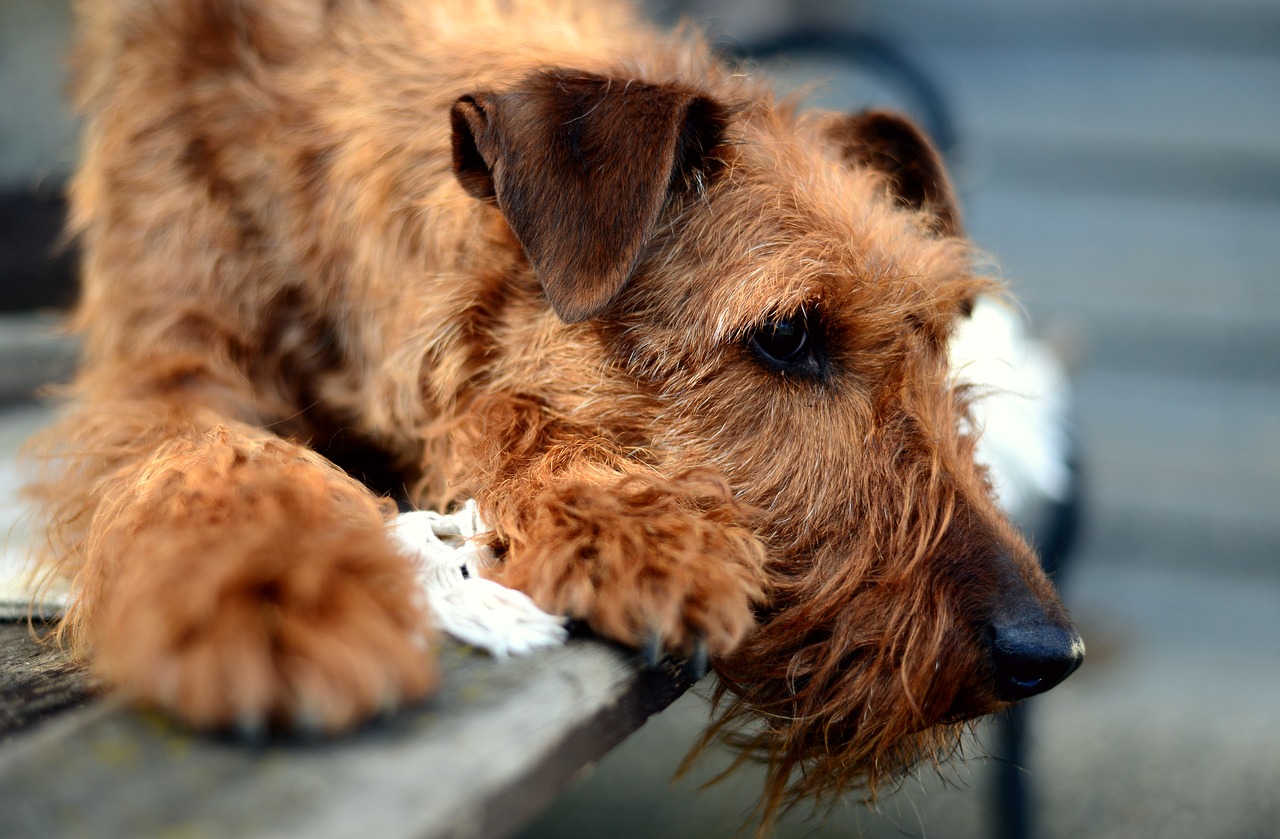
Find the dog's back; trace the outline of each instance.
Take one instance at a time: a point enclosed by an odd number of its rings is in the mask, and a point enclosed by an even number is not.
[[[475,367],[456,338],[485,317],[484,307],[496,294],[509,301],[506,231],[486,222],[486,208],[466,195],[453,175],[449,109],[462,93],[510,82],[544,66],[568,67],[609,77],[701,80],[728,89],[751,89],[721,68],[696,36],[660,36],[622,4],[546,0],[494,3],[170,0],[166,2],[86,4],[75,92],[88,121],[87,140],[73,192],[73,227],[88,254],[78,325],[89,337],[89,361],[135,359],[143,366],[188,353],[229,362],[219,376],[249,376],[260,393],[249,418],[308,433],[304,407],[323,431],[336,423],[404,451],[416,445],[404,432],[434,418],[418,383],[424,348],[433,356],[426,389],[441,404],[451,403]]]

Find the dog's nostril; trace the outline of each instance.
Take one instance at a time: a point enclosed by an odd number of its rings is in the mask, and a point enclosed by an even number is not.
[[[991,654],[996,676],[996,690],[1000,699],[1011,701],[1023,699],[1046,691],[1063,681],[1081,665],[1085,654],[1085,646],[1079,634],[1072,628],[1046,622],[1031,622],[1008,625],[994,625],[990,627]]]

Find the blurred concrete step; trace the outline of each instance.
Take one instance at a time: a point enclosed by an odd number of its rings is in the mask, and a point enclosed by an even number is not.
[[[66,0],[0,0],[0,189],[13,188],[27,189],[48,177],[59,175],[69,169],[76,149],[74,124],[66,104],[67,62],[70,39],[70,3]]]
[[[71,374],[78,352],[78,341],[59,332],[60,318],[54,315],[34,314],[0,314],[0,404],[29,400],[48,384],[66,380]]]
[[[1026,46],[1017,49],[957,48],[932,49],[920,56],[949,96],[980,171],[1016,181],[1040,180],[1052,188],[1097,189],[1108,193],[1126,189],[1168,195],[1184,193],[1280,198],[1280,110],[1273,93],[1280,88],[1280,57],[1276,53],[1235,55],[1219,53],[1118,51],[1097,48],[1049,49]]]
[[[1275,282],[1275,266],[1280,260],[1280,203],[1165,199],[1127,195],[1088,195],[1013,188],[1001,185],[973,194],[966,219],[977,242],[994,253],[1021,301],[1039,320],[1062,319],[1080,328],[1090,359],[1128,369],[1256,377],[1273,381],[1280,368],[1280,341],[1274,340],[1280,317],[1280,283]]]
[[[1280,7],[1267,0],[1060,0],[971,0],[961,3],[932,0],[794,0],[785,4],[772,0],[683,0],[649,0],[648,7],[672,22],[687,14],[713,21],[718,28],[740,36],[772,31],[799,18],[827,26],[856,26],[881,33],[910,46],[929,48],[951,45],[976,45],[996,49],[1012,45],[1063,46],[1086,44],[1122,48],[1269,52],[1280,39]]]
[[[978,46],[927,47],[908,51],[936,84],[955,117],[962,145],[957,170],[962,186],[988,186],[990,181],[1034,184],[1057,191],[1134,192],[1164,196],[1218,196],[1280,200],[1280,107],[1275,107],[1273,91],[1280,89],[1280,55],[1264,54],[1124,52],[1095,48],[1046,49],[1024,46],[996,50]],[[869,97],[867,74],[830,60],[817,61],[803,53],[769,66],[791,86],[821,81],[811,99],[823,105],[846,110],[865,106]]]
[[[1209,563],[1194,572],[1180,569],[1123,568],[1093,557],[1068,580],[1066,598],[1089,646],[1086,665],[1062,686],[1036,699],[1036,774],[1042,839],[1178,839],[1275,837],[1280,820],[1280,726],[1275,725],[1275,708],[1280,707],[1280,672],[1276,667],[1275,639],[1280,636],[1280,581],[1235,578],[1217,573]]]
[[[1041,47],[1085,44],[1127,49],[1142,48],[1269,52],[1280,39],[1280,6],[1266,0],[1035,0],[970,0],[964,3],[949,3],[936,0],[895,0],[891,2],[801,0],[800,5],[831,17],[846,15],[907,42],[936,46],[956,44],[1001,48],[1011,45],[1035,45]]]
[[[1280,529],[1274,500],[1280,497],[1280,383],[1227,381],[1094,370],[1083,374],[1078,384],[1078,404],[1086,472],[1086,555],[1107,563],[1164,568],[1214,568],[1220,573],[1280,581]]]

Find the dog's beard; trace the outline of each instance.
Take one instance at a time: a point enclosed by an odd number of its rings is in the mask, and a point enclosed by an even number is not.
[[[777,815],[807,799],[820,809],[851,793],[872,801],[885,786],[893,786],[921,763],[939,765],[959,750],[967,720],[994,709],[969,680],[986,670],[975,637],[939,587],[880,570],[869,575],[849,574],[842,580],[803,578],[780,583],[774,607],[761,617],[756,631],[731,655],[716,663],[719,680],[713,696],[713,722],[691,759],[716,742],[738,751],[734,767],[749,761],[766,765],[766,787],[756,815],[767,826]]]

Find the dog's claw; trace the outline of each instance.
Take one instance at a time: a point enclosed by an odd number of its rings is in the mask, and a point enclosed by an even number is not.
[[[374,710],[376,716],[384,719],[395,715],[400,709],[404,703],[404,698],[395,688],[387,687],[379,693],[378,700]]]
[[[295,713],[292,722],[294,736],[303,741],[311,741],[320,738],[324,730],[322,720],[319,714],[310,709],[303,708]]]
[[[695,640],[693,650],[686,664],[687,670],[695,682],[707,675],[710,669],[708,644],[705,637],[698,635]]]
[[[240,740],[246,743],[255,744],[262,742],[266,737],[267,727],[265,718],[256,714],[246,713],[237,718],[234,728],[235,733]]]
[[[662,638],[657,632],[651,632],[641,650],[642,659],[648,667],[656,667],[662,660],[664,653]]]

